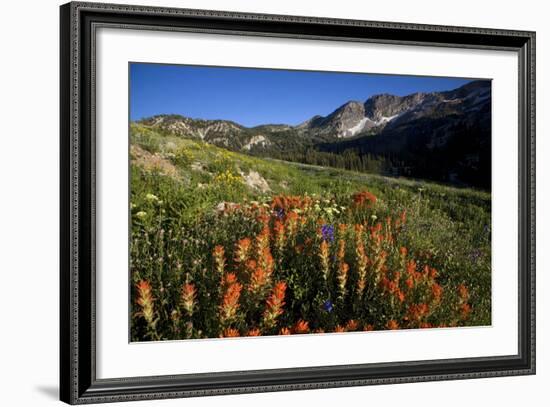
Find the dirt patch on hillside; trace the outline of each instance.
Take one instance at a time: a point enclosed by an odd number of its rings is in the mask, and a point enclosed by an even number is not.
[[[169,176],[173,178],[179,179],[180,177],[178,170],[170,161],[164,158],[158,153],[153,154],[136,145],[131,145],[130,150],[131,162],[136,165],[150,172],[157,172],[163,175]]]

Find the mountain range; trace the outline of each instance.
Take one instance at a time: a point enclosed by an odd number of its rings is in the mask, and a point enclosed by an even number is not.
[[[197,139],[229,149],[256,155],[320,165],[342,167],[354,170],[373,171],[393,175],[432,179],[453,184],[474,186],[486,189],[490,189],[491,149],[491,81],[479,80],[470,82],[456,89],[442,92],[418,93],[402,96],[383,94],[371,96],[365,101],[349,101],[325,116],[315,116],[298,125],[269,124],[252,127],[246,127],[232,121],[195,119],[178,115],[159,115],[139,120],[140,124],[165,134]]]

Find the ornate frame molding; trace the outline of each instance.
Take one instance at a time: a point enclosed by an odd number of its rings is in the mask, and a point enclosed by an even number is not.
[[[60,280],[61,303],[60,316],[60,366],[61,400],[71,404],[76,404],[305,389],[518,375],[535,374],[535,32],[521,31],[293,16],[240,13],[221,11],[165,8],[93,3],[73,2],[60,7],[61,26],[60,53],[61,134],[60,257],[61,261]],[[519,209],[519,349],[518,355],[498,357],[319,367],[113,379],[96,379],[95,318],[95,29],[101,26],[114,26],[127,29],[168,30],[244,35],[367,42],[516,51],[519,57]]]

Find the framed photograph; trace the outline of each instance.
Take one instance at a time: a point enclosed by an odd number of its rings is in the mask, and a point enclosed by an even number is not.
[[[535,33],[519,31],[86,3],[61,5],[61,279],[61,400],[74,404],[501,376],[535,374]]]

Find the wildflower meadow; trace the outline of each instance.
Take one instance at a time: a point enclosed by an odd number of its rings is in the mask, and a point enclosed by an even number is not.
[[[490,325],[491,321],[490,194],[472,189],[451,187],[438,184],[279,161],[232,152],[203,142],[159,133],[143,125],[131,124],[131,203],[130,279],[131,341],[149,341],[303,334],[317,334]]]

